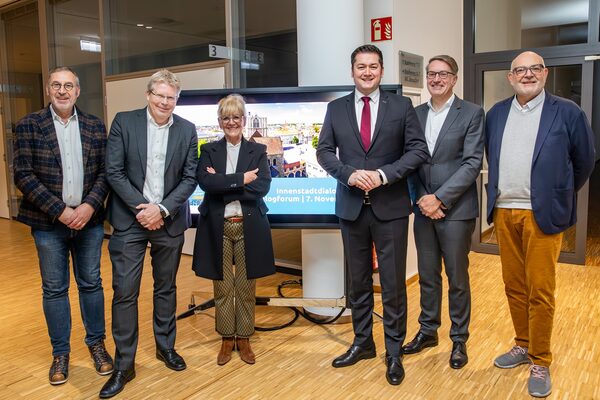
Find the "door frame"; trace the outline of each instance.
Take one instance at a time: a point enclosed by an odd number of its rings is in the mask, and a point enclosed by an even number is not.
[[[589,196],[589,183],[587,182],[577,195],[577,204],[576,208],[577,220],[575,231],[575,252],[560,252],[559,262],[583,265],[585,264],[585,258],[587,235]],[[549,57],[544,60],[547,67],[552,67],[572,65],[581,65],[581,106],[591,124],[592,120],[594,63],[585,60],[584,56],[570,56],[568,57]],[[493,254],[499,254],[498,244],[481,243],[481,232],[482,218],[486,218],[485,207],[482,201],[483,175],[488,172],[483,170],[478,178],[477,183],[479,200],[480,216],[477,220],[475,230],[473,234],[471,250],[477,252]],[[486,71],[508,71],[510,67],[510,62],[492,62],[492,63],[475,64],[475,104],[483,104],[483,76]]]

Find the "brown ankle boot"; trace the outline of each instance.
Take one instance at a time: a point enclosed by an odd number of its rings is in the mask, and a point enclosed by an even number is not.
[[[223,365],[231,360],[231,356],[235,343],[234,337],[222,337],[222,345],[217,357],[217,365]]]
[[[236,340],[236,344],[240,354],[240,358],[245,362],[249,364],[255,364],[255,355],[250,347],[249,338],[241,338],[237,337]]]

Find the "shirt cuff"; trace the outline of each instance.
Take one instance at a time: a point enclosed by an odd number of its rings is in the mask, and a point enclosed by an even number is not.
[[[377,169],[378,174],[379,173],[382,180],[382,185],[387,185],[388,182],[385,174],[382,169]]]
[[[160,204],[157,204],[159,208],[165,212],[166,216],[166,217],[170,216],[170,214],[167,208],[166,207],[159,203]]]

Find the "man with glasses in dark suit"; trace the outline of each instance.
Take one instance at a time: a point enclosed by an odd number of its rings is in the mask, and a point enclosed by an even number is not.
[[[184,241],[184,232],[191,224],[188,199],[196,187],[195,175],[198,158],[196,129],[193,124],[173,113],[181,88],[179,79],[168,70],[160,70],[151,77],[146,90],[147,108],[118,113],[113,120],[108,140],[106,163],[108,181],[113,191],[108,200],[108,218],[114,230],[109,243],[109,251],[113,267],[112,333],[116,345],[115,370],[100,392],[100,398],[109,398],[122,391],[126,383],[135,378],[135,358],[138,340],[138,314],[137,303],[147,245],[151,244],[150,250],[154,291],[153,329],[156,346],[156,357],[172,370],[180,371],[186,368],[185,360],[174,350],[176,334],[176,277]]]

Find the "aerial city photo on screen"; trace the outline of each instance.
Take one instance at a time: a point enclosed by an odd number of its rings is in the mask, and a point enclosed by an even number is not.
[[[246,125],[244,135],[247,140],[266,145],[270,171],[273,179],[270,192],[265,198],[270,214],[334,214],[335,182],[319,165],[316,158],[316,148],[327,105],[326,101],[310,102],[260,103],[247,103]],[[199,145],[222,139],[223,133],[217,124],[217,104],[178,105],[174,113],[195,123]],[[193,212],[197,212],[197,207],[203,199],[203,191],[198,188],[189,201]]]

